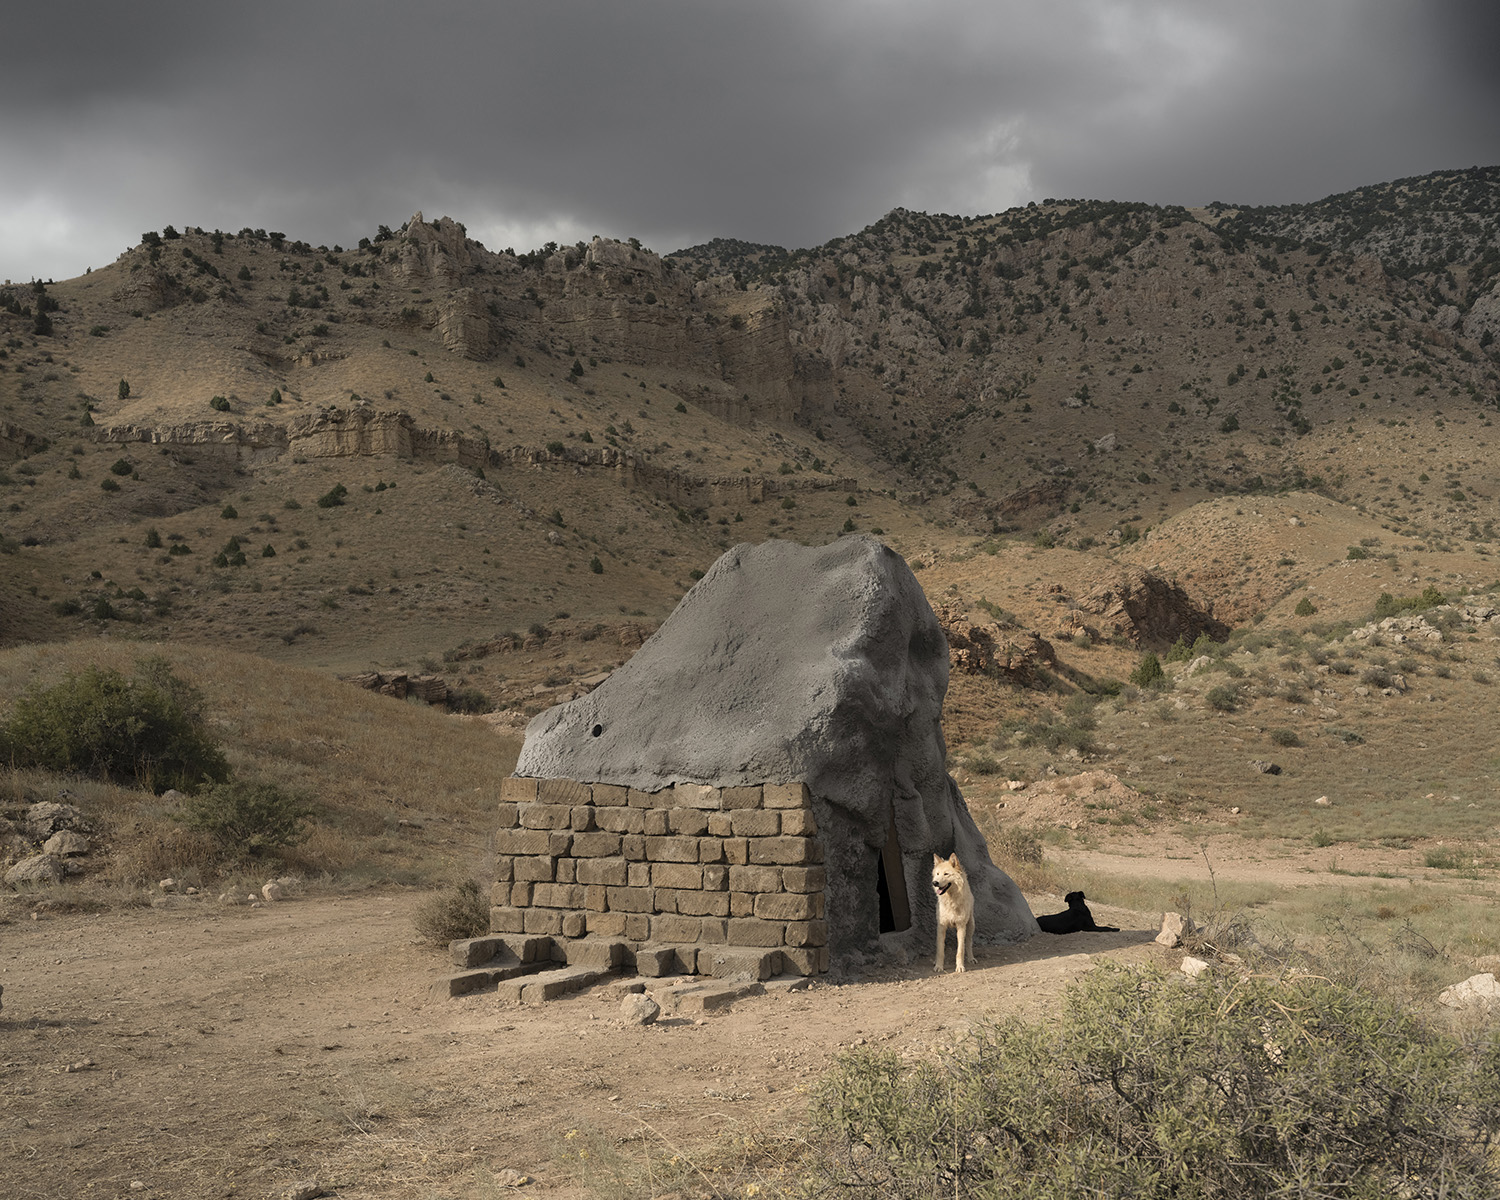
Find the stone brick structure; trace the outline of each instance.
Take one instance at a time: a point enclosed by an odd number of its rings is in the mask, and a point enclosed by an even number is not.
[[[497,876],[492,889],[491,930],[507,941],[543,937],[552,939],[554,958],[571,963],[585,959],[590,943],[623,943],[618,964],[648,976],[677,971],[720,977],[790,973],[810,975],[829,969],[824,856],[808,788],[802,783],[728,787],[681,784],[651,792],[609,784],[513,777],[504,780],[495,844]]]

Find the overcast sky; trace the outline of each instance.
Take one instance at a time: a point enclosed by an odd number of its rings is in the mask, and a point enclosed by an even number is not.
[[[0,278],[64,278],[105,263],[162,225],[274,229],[314,243],[347,244],[414,213],[452,216],[493,249],[632,234],[664,253],[718,235],[804,247],[856,230],[895,207],[979,214],[1053,196],[1197,204],[1294,202],[1432,169],[1500,164],[1500,5],[1491,0],[1031,0],[596,0],[260,1],[250,4],[77,0],[10,5],[0,42]]]

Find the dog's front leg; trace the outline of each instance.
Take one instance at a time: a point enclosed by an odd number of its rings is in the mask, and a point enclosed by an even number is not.
[[[937,924],[937,929],[935,963],[934,969],[935,973],[942,973],[944,966],[946,931],[945,925],[939,920]]]
[[[955,928],[957,944],[956,971],[961,972],[966,971],[966,963],[969,959],[970,955],[969,945],[973,934],[974,924],[972,916],[969,921]]]

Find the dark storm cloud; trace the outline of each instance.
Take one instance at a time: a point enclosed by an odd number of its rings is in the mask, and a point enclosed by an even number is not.
[[[106,260],[161,224],[274,228],[317,242],[346,243],[419,210],[454,215],[491,246],[632,233],[664,251],[718,234],[802,246],[857,228],[896,205],[967,213],[1049,196],[1091,196],[1188,203],[1289,201],[1436,167],[1498,162],[1493,5],[1450,0],[1418,7],[1391,0],[1270,0],[1252,5],[1136,0],[1030,4],[951,0],[917,5],[888,0],[719,4],[688,0],[630,3],[277,3],[250,6],[92,3],[30,7],[8,21],[0,52],[0,276],[65,276]]]

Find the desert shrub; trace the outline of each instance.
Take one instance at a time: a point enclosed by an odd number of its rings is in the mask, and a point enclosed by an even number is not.
[[[131,475],[134,469],[131,463],[123,458],[119,458],[111,465],[109,469],[113,474],[120,476],[126,476]]]
[[[305,836],[309,807],[299,798],[283,791],[274,784],[243,781],[220,782],[185,801],[179,818],[187,827],[209,834],[228,852],[253,856],[295,844]]]
[[[227,412],[231,411],[231,404],[225,396],[217,395],[210,399],[210,405],[211,409],[221,412]]]
[[[1423,612],[1447,603],[1447,597],[1434,586],[1428,585],[1419,596],[1397,598],[1383,591],[1377,599],[1373,614],[1373,619],[1381,619],[1406,613]]]
[[[1156,685],[1164,681],[1165,675],[1157,655],[1153,652],[1148,651],[1142,658],[1135,670],[1130,674],[1129,681],[1135,686],[1144,688]]]
[[[472,879],[468,879],[429,898],[418,907],[413,918],[416,930],[424,940],[440,943],[466,938],[482,936],[489,932],[489,903],[479,884]]]
[[[130,679],[114,669],[90,667],[46,689],[29,691],[18,700],[12,717],[0,730],[0,741],[14,765],[83,773],[129,785],[133,784],[159,791],[171,788],[192,792],[207,782],[223,782],[231,776],[227,760],[208,733],[197,691],[172,673],[163,658],[141,659]]]
[[[993,856],[1002,864],[1018,864],[1039,865],[1043,860],[1043,845],[1040,837],[1034,829],[1018,825],[1004,825],[987,839]]]
[[[1296,747],[1302,744],[1300,738],[1295,731],[1281,728],[1271,731],[1270,738],[1275,745],[1287,747]]]
[[[1188,661],[1192,658],[1192,649],[1180,635],[1166,653],[1164,660],[1167,663],[1172,663]]]
[[[1085,1196],[1207,1197],[1490,1196],[1500,1184],[1491,1143],[1500,1119],[1500,1038],[1491,1033],[1464,1044],[1376,995],[1314,976],[1246,977],[1213,974],[1183,987],[1161,971],[1103,964],[1068,989],[1059,1019],[1047,1027],[1016,1022],[978,1025],[950,1054],[911,1063],[890,1050],[862,1049],[843,1056],[819,1087],[813,1111],[831,1193],[860,1196],[1060,1199]]]
[[[316,505],[321,508],[329,508],[343,505],[348,492],[344,484],[338,483],[325,494],[317,498]]]
[[[473,714],[488,712],[494,707],[488,695],[479,689],[472,687],[464,687],[448,692],[447,705],[450,711]]]
[[[1347,548],[1346,558],[1349,560],[1364,560],[1370,557],[1368,550],[1361,546],[1351,546]]]
[[[1238,686],[1230,684],[1213,686],[1204,696],[1208,704],[1217,711],[1227,712],[1234,711],[1238,705],[1240,698],[1240,692]]]
[[[982,751],[966,757],[965,764],[969,770],[979,775],[987,776],[997,774],[1001,768],[1001,763],[988,753]]]
[[[1294,615],[1301,617],[1313,616],[1318,610],[1308,597],[1304,596],[1298,602],[1294,610]]]

